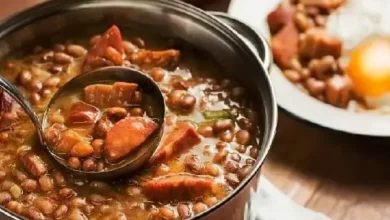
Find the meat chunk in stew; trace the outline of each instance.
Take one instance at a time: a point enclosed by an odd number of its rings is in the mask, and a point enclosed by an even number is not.
[[[153,179],[142,184],[143,191],[151,198],[157,200],[164,200],[162,201],[173,199],[183,199],[183,200],[196,197],[197,196],[201,196],[207,193],[211,193],[212,189],[217,185],[212,178],[205,176],[201,176],[182,173],[184,174],[178,174],[165,176],[158,178]]]
[[[115,105],[126,106],[140,101],[135,98],[135,96],[138,85],[134,83],[118,82],[112,85],[100,84],[96,84],[85,87],[84,91],[85,95],[84,100],[88,103],[94,105],[98,107],[107,107]]]
[[[141,117],[130,117],[121,120],[115,124],[113,128],[108,132],[105,141],[106,147],[106,151],[105,151],[107,159],[112,162],[116,161],[121,158],[133,151],[139,146],[157,129],[158,125],[154,121],[149,118]]]
[[[85,72],[90,71],[96,68],[112,65],[122,65],[123,61],[124,48],[123,48],[121,32],[117,26],[113,26],[108,30],[107,30],[99,40],[88,53],[86,57],[85,61],[83,65],[83,71]]]
[[[151,159],[151,163],[157,163],[168,159],[177,154],[184,152],[192,147],[197,144],[201,143],[201,137],[194,128],[190,125],[186,123],[181,123],[183,124],[179,124],[177,128],[169,134],[159,147],[157,151]]]
[[[69,115],[67,120],[67,124],[72,126],[73,125],[88,124],[92,124],[96,122],[98,118],[100,111],[99,109],[94,106],[80,101],[81,102],[78,102],[74,103],[70,109]]]
[[[61,140],[60,141],[56,147],[55,145],[55,152],[59,153],[60,154],[68,154],[73,147],[75,145],[84,140],[84,138],[75,131],[71,129],[66,129],[68,130],[63,131]]]
[[[26,170],[36,177],[40,177],[41,176],[47,172],[47,166],[39,156],[34,154],[30,152],[26,152],[28,153],[23,154],[20,158],[21,163],[23,164]]]

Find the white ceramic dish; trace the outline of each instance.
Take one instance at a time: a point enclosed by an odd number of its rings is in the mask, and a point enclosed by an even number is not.
[[[271,70],[271,79],[276,92],[278,105],[282,108],[299,118],[318,125],[331,129],[353,134],[383,137],[390,137],[390,115],[383,115],[372,113],[357,113],[337,108],[319,101],[302,92],[286,79],[282,74],[281,70],[274,64]],[[268,26],[266,22],[266,17],[278,4],[281,0],[232,0],[229,10],[230,15],[242,21],[259,33],[265,36],[270,37]]]

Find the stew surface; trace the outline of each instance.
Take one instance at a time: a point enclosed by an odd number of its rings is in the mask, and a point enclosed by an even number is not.
[[[186,219],[206,210],[228,195],[250,172],[258,155],[260,141],[259,120],[245,89],[232,79],[227,79],[223,69],[205,53],[177,40],[167,39],[157,39],[124,34],[123,39],[119,29],[114,25],[102,35],[96,35],[89,38],[65,39],[43,47],[39,46],[9,55],[1,64],[1,74],[16,85],[33,104],[36,111],[41,115],[50,99],[59,88],[75,76],[100,67],[112,65],[121,65],[139,69],[150,76],[159,86],[167,102],[164,134],[160,145],[147,165],[137,173],[112,180],[94,180],[74,175],[61,168],[37,142],[34,128],[26,115],[6,93],[0,92],[0,109],[2,113],[0,120],[0,204],[7,209],[30,219],[67,219],[71,220],[94,219]],[[107,148],[107,141],[111,131],[120,125],[109,138],[129,147],[134,141],[134,131],[130,129],[127,122],[136,119],[148,120],[150,104],[137,107],[125,105],[98,106],[100,102],[94,102],[79,95],[65,100],[52,108],[50,114],[50,125],[46,134],[56,148],[62,141],[73,155],[65,156],[69,163],[80,169],[97,171],[106,168],[101,159]],[[68,129],[79,119],[92,120],[87,129]],[[67,128],[68,134],[49,133],[50,129],[57,126]],[[74,137],[80,135],[90,140],[87,147],[80,141],[74,141]],[[88,110],[70,113],[72,108]]]

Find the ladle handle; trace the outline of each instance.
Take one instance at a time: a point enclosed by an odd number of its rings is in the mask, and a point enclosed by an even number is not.
[[[42,125],[37,115],[30,104],[15,86],[7,80],[1,76],[0,77],[0,87],[6,91],[25,111],[33,123],[36,129],[41,143],[45,145],[45,142],[43,130]]]

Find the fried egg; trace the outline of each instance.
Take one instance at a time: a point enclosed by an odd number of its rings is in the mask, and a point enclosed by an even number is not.
[[[329,18],[327,26],[327,32],[333,36],[340,38],[343,42],[343,48],[342,59],[346,61],[346,72],[351,79],[355,94],[362,98],[370,108],[380,109],[383,108],[389,109],[390,105],[390,24],[390,13],[387,12],[390,10],[390,1],[386,0],[349,0],[347,4],[337,12],[332,14]]]

